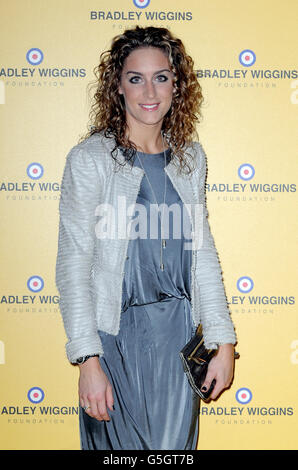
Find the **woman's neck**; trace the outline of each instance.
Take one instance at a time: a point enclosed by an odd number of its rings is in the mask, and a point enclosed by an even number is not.
[[[157,132],[155,129],[149,129],[142,133],[134,131],[127,133],[127,136],[131,142],[133,142],[137,148],[137,150],[144,153],[155,154],[160,153],[169,148],[164,138],[162,137],[160,128]]]

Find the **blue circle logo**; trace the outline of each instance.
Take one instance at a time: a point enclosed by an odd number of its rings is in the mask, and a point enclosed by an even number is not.
[[[42,290],[44,286],[44,282],[42,278],[39,276],[35,275],[33,276],[32,276],[28,279],[27,284],[28,289],[32,291],[33,292],[38,292]]]
[[[44,56],[42,51],[38,48],[32,48],[27,52],[26,57],[27,61],[32,65],[39,65],[43,60]]]
[[[43,390],[39,387],[34,387],[30,388],[27,394],[29,401],[36,404],[39,403],[43,401],[45,395]]]
[[[238,170],[238,176],[243,180],[249,180],[253,178],[255,174],[255,170],[253,166],[252,165],[248,163],[245,163],[241,165]]]
[[[139,8],[145,8],[150,4],[150,0],[133,0],[134,5]]]
[[[34,162],[27,166],[27,175],[32,179],[38,179],[42,177],[44,172],[43,166],[41,164]]]
[[[238,389],[235,396],[237,401],[242,404],[246,404],[250,402],[252,398],[252,392],[247,388],[242,388]]]
[[[256,55],[255,54],[252,50],[248,49],[244,49],[246,50],[241,51],[239,55],[239,60],[242,65],[246,67],[250,67],[251,66],[255,63],[256,59]]]
[[[243,276],[237,280],[237,288],[240,292],[245,293],[246,293],[250,292],[253,288],[254,287],[254,283],[252,279],[248,276]]]

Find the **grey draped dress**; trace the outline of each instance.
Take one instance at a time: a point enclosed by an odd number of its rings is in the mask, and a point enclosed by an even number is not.
[[[132,222],[133,237],[129,240],[122,294],[122,308],[119,333],[115,336],[98,330],[103,346],[104,354],[99,361],[113,388],[114,411],[107,410],[111,421],[99,421],[91,417],[80,408],[79,418],[81,446],[81,450],[195,450],[197,441],[199,399],[193,392],[188,382],[178,353],[195,332],[191,311],[191,249],[185,249],[184,241],[190,241],[190,221],[183,207],[183,203],[164,170],[164,153],[150,154],[139,152],[129,163],[141,167],[140,157],[154,191],[158,204],[163,203],[165,174],[167,179],[166,205],[179,204],[181,217],[178,221],[169,210],[169,228],[166,246],[163,250],[164,272],[160,268],[160,220],[158,227],[157,238],[150,238],[150,204],[156,203],[152,190],[144,174],[135,207],[135,226]],[[140,225],[137,220],[139,203],[146,207],[147,215],[147,236],[136,236]],[[166,152],[167,164],[171,156],[169,148]]]

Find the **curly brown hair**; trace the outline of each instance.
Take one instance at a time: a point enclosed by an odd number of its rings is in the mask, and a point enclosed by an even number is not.
[[[110,155],[116,160],[113,154],[120,146],[129,160],[135,153],[136,147],[126,136],[126,114],[123,96],[118,93],[124,61],[133,50],[142,47],[156,47],[162,50],[168,58],[174,77],[173,82],[177,92],[173,95],[171,107],[163,119],[162,130],[165,139],[171,149],[171,153],[178,157],[181,171],[187,164],[184,157],[184,148],[194,140],[194,136],[199,140],[196,126],[201,120],[201,106],[204,99],[201,88],[193,68],[194,64],[193,60],[187,53],[181,40],[176,37],[166,28],[136,26],[134,29],[126,29],[123,33],[116,36],[112,39],[111,49],[101,53],[99,65],[93,69],[96,80],[89,85],[96,87],[89,116],[90,121],[89,130],[80,140],[81,141],[95,133],[104,132],[104,136],[109,138],[114,137],[116,144]]]

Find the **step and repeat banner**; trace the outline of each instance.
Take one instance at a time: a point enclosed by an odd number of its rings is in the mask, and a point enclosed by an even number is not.
[[[240,359],[236,361],[234,384],[215,401],[201,405],[198,449],[297,449],[297,381],[298,359],[297,302],[297,128],[298,92],[297,49],[297,23],[298,5],[296,1],[190,0],[183,2],[175,0],[84,0],[13,0],[2,3],[0,78],[1,159],[0,196],[2,229],[1,237],[0,374],[0,449],[79,449],[78,408],[78,369],[68,363],[65,353],[66,339],[59,310],[59,297],[55,284],[55,267],[57,251],[60,185],[67,153],[87,130],[91,98],[87,85],[94,80],[93,68],[98,64],[100,53],[108,49],[114,36],[135,25],[166,27],[183,40],[188,53],[192,56],[205,99],[202,110],[203,118],[197,129],[208,159],[207,197],[210,223],[220,258],[229,306],[237,333]]]

